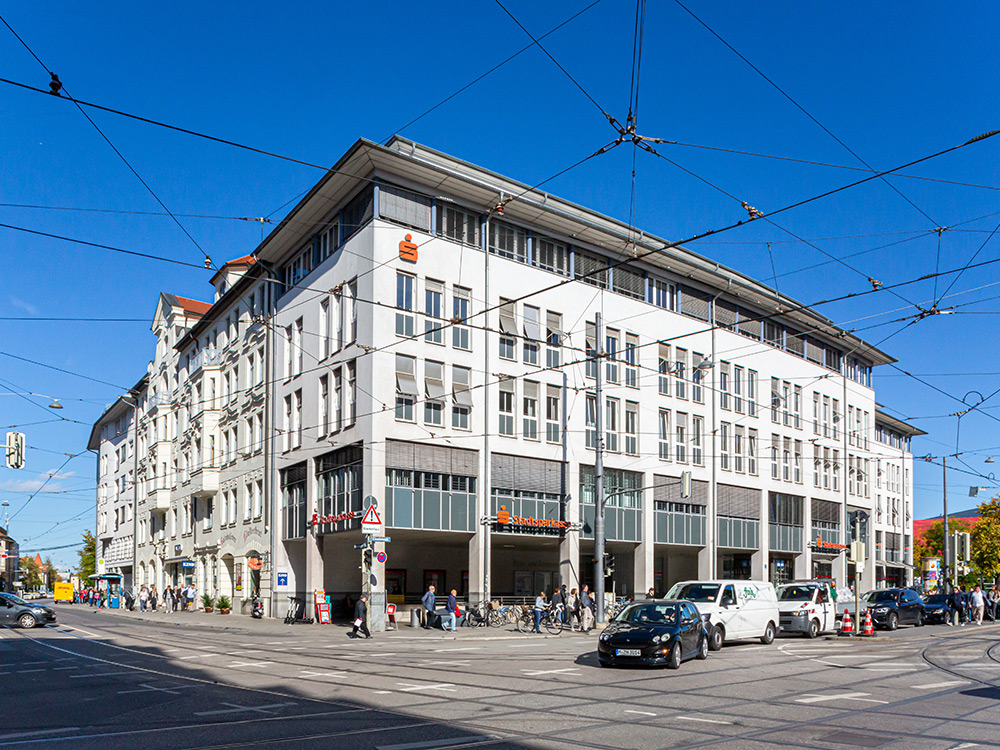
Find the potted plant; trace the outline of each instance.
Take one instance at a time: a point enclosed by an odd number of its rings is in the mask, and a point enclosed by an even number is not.
[[[201,599],[204,611],[209,613],[213,611],[213,606],[215,602],[213,597],[206,593],[202,595]]]
[[[224,615],[229,613],[231,606],[231,602],[229,598],[223,595],[218,598],[216,604],[219,609],[220,613]]]

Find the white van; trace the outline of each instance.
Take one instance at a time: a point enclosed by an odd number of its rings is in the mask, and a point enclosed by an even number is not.
[[[822,632],[837,629],[837,608],[838,600],[828,581],[790,581],[779,586],[777,592],[781,631],[787,633],[799,632],[810,638],[815,638]]]
[[[686,581],[675,584],[665,596],[669,599],[680,599],[694,602],[705,619],[709,630],[709,648],[717,652],[726,640],[758,638],[765,644],[772,644],[779,626],[780,618],[774,586],[768,582],[744,580],[713,580],[709,581]]]

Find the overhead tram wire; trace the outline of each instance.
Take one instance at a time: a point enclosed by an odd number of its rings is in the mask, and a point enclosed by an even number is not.
[[[61,472],[70,461],[88,451],[81,451],[80,453],[72,454],[55,470],[49,473],[45,480],[25,501],[10,517],[10,521],[16,518],[49,482]]]
[[[76,372],[38,361],[0,350],[0,355],[45,368],[57,371],[104,385],[107,385],[120,390],[128,390],[127,387],[89,376]]]
[[[1000,223],[995,227],[971,257],[968,263],[958,274],[945,289],[942,294],[942,298],[946,295],[966,270],[971,267],[971,265],[989,242],[1000,229]]]
[[[63,93],[68,100],[73,102],[81,113],[149,193],[204,256],[205,266],[210,268],[215,267],[209,255],[141,176],[128,160],[90,116],[86,111],[70,94],[64,85],[60,82],[59,87],[50,92],[61,98]],[[43,63],[39,57],[4,18],[0,15],[0,20],[10,31],[45,71],[52,77],[53,81],[58,81],[56,74],[52,72],[50,68]]]
[[[55,206],[32,204],[8,203],[0,203],[1,208],[15,208],[79,212],[106,213],[115,214],[153,216],[169,216],[170,214],[161,212],[81,207]],[[222,215],[190,214],[177,213],[173,215],[184,218],[197,218],[251,222],[259,222],[272,223],[268,217],[230,216]]]
[[[840,145],[862,164],[869,169],[873,169],[869,163],[824,125],[789,94],[727,41],[717,32],[679,0],[674,0],[678,5],[732,52],[736,55],[777,91]],[[879,179],[894,191],[923,216],[935,227],[941,225],[904,194],[883,175]]]

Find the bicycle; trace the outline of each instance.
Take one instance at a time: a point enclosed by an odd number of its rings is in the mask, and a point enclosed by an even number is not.
[[[544,626],[547,632],[553,635],[560,635],[564,626],[560,618],[561,613],[560,611],[561,607],[550,607],[543,612],[540,619],[539,626]],[[534,610],[526,605],[522,605],[522,611],[516,621],[515,626],[519,632],[534,632],[535,628]]]
[[[467,608],[462,625],[464,627],[480,627],[488,625],[487,612],[486,608],[482,602],[478,606]]]
[[[513,607],[509,606],[498,606],[490,609],[487,616],[489,626],[498,627],[515,622],[516,616]]]

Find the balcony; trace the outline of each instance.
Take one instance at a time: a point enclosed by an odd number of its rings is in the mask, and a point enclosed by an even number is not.
[[[223,359],[223,352],[217,349],[211,348],[201,350],[191,361],[189,377],[204,367],[217,366],[221,364]]]
[[[147,494],[147,499],[148,509],[152,512],[164,512],[168,510],[170,506],[171,497],[171,493],[170,489],[164,488],[153,488]]]
[[[212,495],[218,491],[219,487],[219,476],[220,472],[218,466],[199,466],[191,470],[190,477],[190,482],[188,486],[190,493],[197,496]]]

